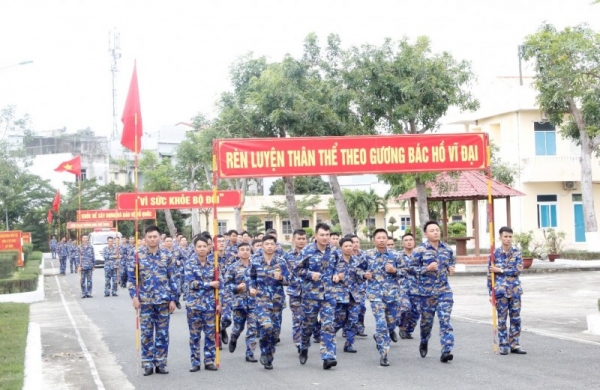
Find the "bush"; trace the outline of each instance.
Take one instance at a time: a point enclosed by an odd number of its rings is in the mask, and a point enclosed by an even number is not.
[[[422,229],[421,229],[417,227],[416,232],[416,245],[418,245],[423,242],[423,234]],[[411,228],[409,227],[408,226],[405,230],[404,234],[409,233],[411,233]]]
[[[466,236],[466,223],[464,222],[456,222],[448,224],[448,233],[449,237],[462,237]]]
[[[43,257],[43,253],[40,251],[35,251],[29,256],[29,260],[39,260],[41,261]]]
[[[27,243],[23,245],[24,261],[26,261],[30,258],[29,257],[33,251],[33,244],[31,244]]]
[[[38,260],[30,260],[25,266],[23,270],[18,272],[15,277],[8,279],[0,279],[0,294],[12,293],[27,292],[36,290],[38,281],[40,261]]]
[[[18,254],[18,251],[4,251],[0,253],[0,279],[6,279],[11,277],[15,271],[15,265]]]
[[[580,260],[600,260],[600,252],[592,252],[572,250],[568,250],[570,251],[565,251],[561,252],[560,259]]]

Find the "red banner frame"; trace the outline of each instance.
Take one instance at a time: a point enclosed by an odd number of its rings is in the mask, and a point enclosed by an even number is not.
[[[214,152],[217,157],[218,173],[219,178],[265,177],[293,176],[403,173],[473,170],[484,170],[487,166],[486,159],[487,133],[452,133],[450,134],[404,135],[274,138],[253,138],[215,139]]]
[[[135,220],[135,210],[126,210],[109,209],[105,210],[77,210],[77,221],[80,222],[105,221],[126,220]],[[138,219],[156,219],[156,210],[148,210],[138,209]]]
[[[118,210],[125,209],[135,209],[136,196],[138,200],[138,208],[146,210],[169,209],[213,208],[213,191],[181,191],[179,192],[151,192],[129,193],[118,193],[116,200]],[[237,190],[217,191],[217,207],[241,207],[242,201],[242,196],[241,191]]]
[[[66,225],[67,230],[83,229],[106,228],[113,228],[114,226],[112,221],[92,221],[88,222],[67,222],[67,227]]]

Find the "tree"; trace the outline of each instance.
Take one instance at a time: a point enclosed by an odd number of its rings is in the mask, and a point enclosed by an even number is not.
[[[321,199],[318,195],[307,195],[301,199],[296,202],[297,208],[297,212],[300,217],[312,217],[315,206],[320,203]],[[280,201],[273,201],[273,206],[263,206],[262,209],[272,216],[276,215],[283,219],[289,219],[290,215],[287,207],[286,206],[287,201],[284,202]]]
[[[246,230],[251,236],[255,236],[262,232],[264,230],[264,226],[262,221],[260,217],[256,216],[249,216],[247,217],[245,227],[246,225]]]
[[[363,222],[367,225],[366,220],[371,216],[376,214],[380,206],[378,199],[375,204],[373,203],[377,195],[372,192],[368,192],[361,190],[354,190],[344,189],[342,191],[344,202],[347,206],[348,211],[352,221],[353,232],[356,233],[360,223]],[[332,223],[337,223],[338,219],[337,208],[333,199],[330,199],[329,204],[329,211]]]
[[[437,130],[440,118],[446,114],[449,108],[455,106],[462,110],[476,110],[478,103],[467,89],[474,78],[469,62],[457,61],[448,52],[433,55],[429,39],[421,35],[413,45],[406,38],[398,42],[387,39],[381,47],[366,45],[352,48],[352,65],[346,76],[348,86],[356,91],[356,108],[362,115],[363,121],[377,126],[382,133],[405,134],[422,134]],[[433,180],[434,174],[414,174],[421,227],[430,219],[427,205],[427,181]],[[382,179],[392,185],[403,180],[392,175],[380,175]]]
[[[400,228],[394,224],[398,223],[397,222],[397,221],[392,215],[387,222],[391,225],[388,225],[387,229],[390,233],[393,239],[394,235],[394,231],[395,232]]]
[[[536,73],[533,84],[538,92],[537,100],[542,110],[546,112],[551,123],[560,127],[562,136],[576,141],[581,147],[581,189],[587,246],[590,251],[600,251],[600,240],[593,197],[592,168],[592,155],[600,145],[600,35],[585,25],[568,27],[561,31],[549,24],[543,24],[536,33],[527,37],[524,46],[524,58],[534,60]]]
[[[331,190],[328,183],[323,180],[320,176],[298,176],[293,178],[295,191],[296,195],[313,194],[330,194]],[[284,195],[285,193],[284,183],[282,179],[278,179],[270,186],[270,195]]]

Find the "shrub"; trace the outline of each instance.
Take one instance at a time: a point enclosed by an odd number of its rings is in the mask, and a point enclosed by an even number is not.
[[[29,257],[29,260],[39,260],[41,261],[43,257],[43,253],[40,251],[33,251]]]
[[[12,276],[15,271],[15,265],[18,254],[18,251],[4,251],[0,253],[0,279],[4,279],[12,277]]]
[[[30,258],[29,257],[33,251],[33,244],[31,244],[27,243],[23,245],[24,261],[26,261]]]
[[[417,227],[416,230],[416,238],[415,240],[417,245],[419,245],[423,240],[423,234],[422,229],[421,229]],[[408,233],[412,233],[410,227],[407,227],[404,232],[404,234]],[[413,234],[414,236],[414,233]]]
[[[39,260],[30,260],[25,266],[23,270],[17,273],[16,276],[10,279],[0,279],[0,294],[12,293],[27,292],[36,290],[37,286],[40,262]]]
[[[466,223],[464,222],[456,222],[448,224],[448,233],[449,237],[462,237],[466,236]]]

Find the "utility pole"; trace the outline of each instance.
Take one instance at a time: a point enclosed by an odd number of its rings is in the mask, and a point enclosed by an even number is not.
[[[518,48],[519,68],[519,74],[520,86],[524,85],[523,84],[522,69],[522,59],[524,58],[525,52],[525,46],[523,45],[519,45]]]
[[[118,70],[118,61],[121,57],[120,46],[120,34],[115,30],[109,33],[109,52],[111,59],[112,86],[113,119],[113,127],[111,137],[113,140],[117,138],[118,134],[118,121],[116,107],[116,78]]]

